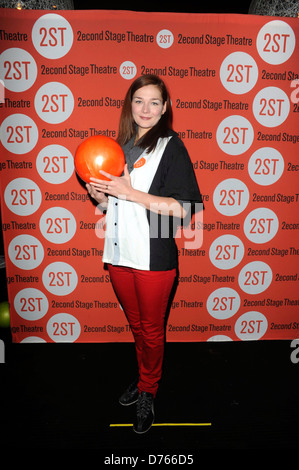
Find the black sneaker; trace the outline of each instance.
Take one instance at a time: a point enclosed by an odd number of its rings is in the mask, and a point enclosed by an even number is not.
[[[138,390],[137,386],[139,379],[138,377],[126,390],[121,396],[119,399],[119,403],[124,406],[128,406],[137,402],[139,394],[139,390]]]
[[[137,412],[135,421],[133,425],[133,430],[137,433],[141,434],[147,432],[153,424],[154,418],[154,399],[152,394],[147,392],[141,392],[138,399],[137,404]]]

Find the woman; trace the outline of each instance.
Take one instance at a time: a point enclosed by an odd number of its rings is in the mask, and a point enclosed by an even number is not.
[[[187,212],[184,202],[193,203],[202,201],[190,159],[185,146],[171,127],[172,113],[169,94],[163,81],[156,75],[145,75],[136,79],[131,85],[126,95],[121,115],[117,140],[124,150],[126,161],[124,172],[121,177],[115,177],[102,171],[111,181],[92,178],[87,187],[89,193],[99,204],[108,204],[103,262],[107,263],[112,284],[129,322],[134,337],[139,371],[138,379],[130,385],[120,398],[121,405],[129,405],[137,402],[137,413],[133,428],[136,433],[146,432],[152,425],[154,418],[153,404],[161,377],[164,348],[164,318],[177,270],[177,251],[173,233],[173,220],[179,220],[185,217]]]

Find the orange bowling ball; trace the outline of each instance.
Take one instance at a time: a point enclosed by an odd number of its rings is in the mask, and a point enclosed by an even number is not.
[[[101,169],[115,176],[119,176],[122,174],[125,164],[125,157],[121,146],[113,139],[109,137],[101,135],[97,135],[88,138],[79,145],[76,151],[74,159],[74,163],[77,174],[81,179],[87,183],[90,181],[90,177],[92,177],[104,180],[110,180],[99,172]]]

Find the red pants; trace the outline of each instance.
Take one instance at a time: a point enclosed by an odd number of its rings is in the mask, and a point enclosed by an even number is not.
[[[164,351],[165,331],[164,325],[165,315],[169,298],[176,274],[176,270],[162,271],[145,271],[124,267],[108,265],[111,281],[117,296],[129,322],[134,337],[139,371],[139,379],[138,388],[140,392],[145,391],[151,393],[155,396],[158,388],[158,383],[161,377]]]

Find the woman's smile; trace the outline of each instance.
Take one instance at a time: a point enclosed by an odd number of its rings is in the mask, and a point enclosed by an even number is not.
[[[138,89],[134,94],[132,100],[132,113],[134,120],[138,127],[138,138],[142,137],[147,131],[157,124],[166,109],[166,103],[163,104],[163,102],[160,90],[157,86],[153,85],[148,85]]]

